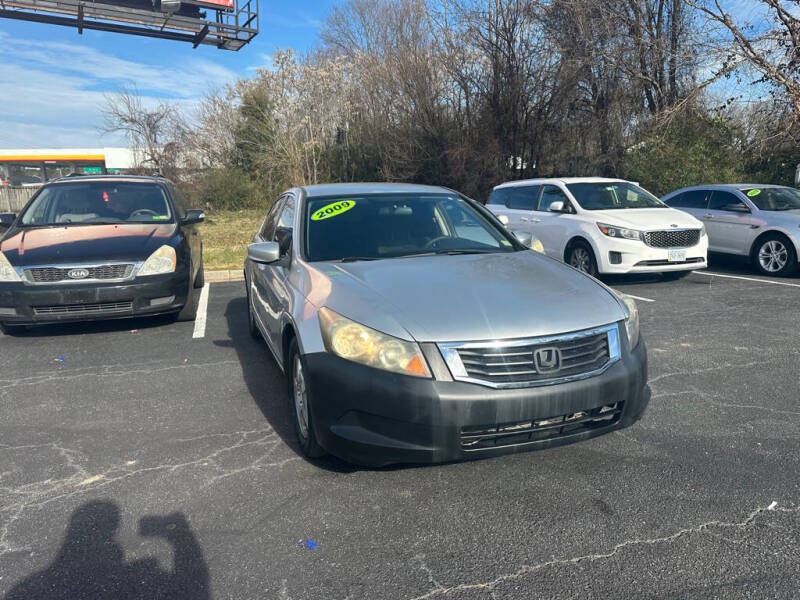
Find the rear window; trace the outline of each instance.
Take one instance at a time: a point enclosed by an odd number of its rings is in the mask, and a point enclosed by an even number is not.
[[[509,209],[534,211],[541,186],[539,185],[533,185],[531,186],[514,186],[496,189],[492,193],[489,200],[489,205],[503,205]]]
[[[690,190],[677,195],[665,201],[670,207],[684,208],[705,209],[707,205],[707,201],[706,200],[708,192],[705,190]]]

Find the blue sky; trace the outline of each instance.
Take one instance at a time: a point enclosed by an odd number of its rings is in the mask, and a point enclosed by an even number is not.
[[[307,49],[319,42],[319,31],[334,0],[306,0],[292,3],[260,0],[260,34],[239,52],[222,51],[208,45],[193,49],[190,44],[85,30],[81,36],[72,28],[0,19],[0,148],[101,147],[124,143],[117,137],[98,133],[101,122],[100,109],[105,95],[133,85],[142,94],[155,99],[166,99],[192,105],[208,90],[253,74],[256,68],[267,66],[272,53],[279,48]]]

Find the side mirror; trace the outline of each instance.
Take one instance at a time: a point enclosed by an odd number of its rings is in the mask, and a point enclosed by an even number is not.
[[[280,248],[278,242],[260,242],[248,245],[247,252],[247,257],[254,262],[267,264],[276,262],[280,257]]]
[[[564,211],[564,202],[562,201],[554,201],[549,205],[548,210],[551,212],[555,212],[560,213]]]
[[[751,211],[745,204],[738,203],[740,204],[729,204],[721,206],[721,210],[733,212],[748,213]]]
[[[204,221],[205,217],[204,211],[199,209],[191,209],[186,211],[186,216],[182,219],[182,223],[187,225],[192,224],[202,223]]]
[[[512,233],[519,243],[526,247],[526,248],[530,248],[532,243],[533,237],[531,233],[524,231],[512,231]]]
[[[2,213],[0,216],[0,227],[5,228],[9,228],[13,224],[16,219],[16,214],[12,213]]]
[[[293,233],[291,228],[281,227],[277,227],[275,234],[275,238],[278,244],[279,244],[280,256],[284,256],[289,252],[292,242],[292,235]]]

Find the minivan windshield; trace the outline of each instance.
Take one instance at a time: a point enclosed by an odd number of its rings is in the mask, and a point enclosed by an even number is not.
[[[594,183],[573,183],[566,186],[583,209],[588,210],[630,209],[641,208],[663,208],[667,207],[660,200],[645,190],[636,185],[629,182],[596,182]]]
[[[740,191],[745,194],[748,198],[758,209],[768,211],[777,211],[800,210],[800,190],[786,187],[769,187],[767,188],[742,188]]]
[[[418,255],[507,252],[517,251],[519,247],[505,231],[493,223],[461,196],[447,194],[375,194],[334,197],[311,198],[306,202],[305,225],[305,250],[308,261],[351,260],[370,260]]]
[[[42,189],[21,216],[19,223],[24,226],[107,224],[112,223],[161,223],[173,221],[170,205],[161,185],[145,182],[93,181],[87,182],[63,183],[47,186]]]

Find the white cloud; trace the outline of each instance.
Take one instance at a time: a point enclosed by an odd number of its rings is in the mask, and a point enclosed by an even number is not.
[[[144,96],[147,103],[166,101],[177,102],[190,111],[205,92],[234,81],[237,75],[225,67],[203,59],[190,59],[172,67],[122,59],[89,47],[67,43],[22,39],[0,32],[0,60],[3,83],[0,87],[0,104],[3,108],[0,118],[0,147],[102,146],[121,142],[117,137],[100,135],[98,129],[102,121],[101,111],[106,95],[132,86]]]

